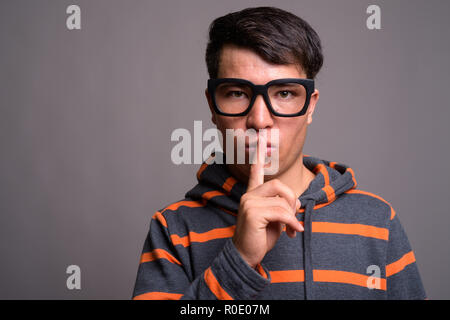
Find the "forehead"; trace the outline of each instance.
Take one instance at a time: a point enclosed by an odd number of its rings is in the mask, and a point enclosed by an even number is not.
[[[264,84],[274,79],[287,78],[306,78],[306,75],[299,64],[290,64],[284,65],[274,64],[266,61],[253,51],[249,49],[230,45],[226,45],[222,48],[219,63],[218,78],[240,78],[249,80],[256,84]]]

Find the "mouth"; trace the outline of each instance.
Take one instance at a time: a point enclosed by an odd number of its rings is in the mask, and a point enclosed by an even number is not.
[[[278,148],[274,145],[273,147],[271,144],[272,143],[267,143],[266,154],[267,157],[270,157],[272,154]],[[247,154],[251,151],[254,152],[256,152],[256,148],[257,144],[255,143],[253,144],[246,144],[245,146],[245,150]]]
[[[252,148],[256,147],[258,143],[258,139],[254,140],[246,141],[245,143],[245,147],[248,148]],[[266,141],[266,144],[267,148],[274,148],[278,146],[276,144],[272,144],[272,142],[268,141]]]

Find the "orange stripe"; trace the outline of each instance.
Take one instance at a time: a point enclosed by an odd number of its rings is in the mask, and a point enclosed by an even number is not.
[[[257,264],[256,269],[258,273],[266,279],[268,278],[268,277],[267,273],[266,273],[261,265],[262,264]]]
[[[380,239],[388,241],[389,236],[389,230],[386,228],[382,228],[368,225],[358,224],[350,224],[327,222],[312,222],[312,232],[319,233],[326,233],[343,234],[356,235]],[[299,221],[302,226],[304,226],[304,221]],[[283,231],[285,231],[287,227],[283,227]]]
[[[346,234],[357,235],[385,240],[388,240],[389,233],[388,229],[368,225],[358,224],[350,224],[327,222],[312,222],[312,232],[332,233],[341,234]]]
[[[199,169],[197,173],[197,179],[200,180],[200,177],[203,171],[205,170],[208,165],[207,163],[203,163]]]
[[[221,286],[214,275],[211,270],[211,268],[209,268],[205,271],[204,278],[204,279],[207,285],[213,294],[220,300],[233,300],[233,299]]]
[[[413,251],[410,251],[404,255],[398,260],[386,266],[386,277],[389,277],[403,270],[406,266],[415,262],[416,260]]]
[[[210,191],[203,193],[201,197],[204,199],[209,200],[212,198],[216,196],[225,196],[226,194],[220,191],[214,190],[212,191]]]
[[[214,229],[203,233],[189,232],[189,236],[180,237],[177,235],[171,235],[171,239],[174,246],[180,244],[185,247],[189,246],[193,242],[205,242],[216,239],[228,238],[234,236],[235,225],[229,227],[221,228]]]
[[[280,271],[271,271],[269,272],[271,277],[271,283],[295,282],[304,282],[304,270],[284,270]]]
[[[320,282],[328,282],[341,283],[352,284],[364,287],[367,287],[367,281],[369,278],[369,276],[351,272],[331,270],[313,270],[313,281]],[[271,283],[296,282],[304,282],[304,270],[286,270],[282,271],[270,271],[270,275],[272,280]],[[380,290],[386,290],[386,279],[380,278]]]
[[[323,176],[325,185],[322,189],[325,193],[327,197],[327,198],[326,202],[318,205],[315,205],[313,209],[315,210],[328,205],[336,199],[335,191],[333,187],[330,184],[330,179],[328,171],[325,165],[320,163],[313,168],[312,172],[316,175],[319,171]],[[304,212],[306,208],[303,208],[296,212]]]
[[[322,173],[322,174],[324,177],[325,186],[330,184],[329,175],[327,170],[324,164],[320,163],[314,167],[313,171],[316,175],[318,172]]]
[[[158,221],[164,226],[167,228],[168,227],[167,222],[164,217],[161,213],[162,212],[157,211],[152,218]]]
[[[330,184],[330,180],[328,171],[325,165],[321,164],[321,171],[324,176],[325,183],[325,187],[326,186]]]
[[[336,197],[334,188],[330,185],[330,179],[328,171],[325,165],[320,163],[319,164],[318,163],[314,169],[313,168],[314,173],[320,172],[323,175],[324,179],[324,187],[321,189],[326,193],[327,197],[327,201],[325,202],[330,202],[334,201]]]
[[[315,210],[319,209],[330,204],[332,202],[325,202],[327,203],[323,203],[315,205],[313,208]],[[305,210],[305,208],[302,208],[298,210],[297,213],[303,213]]]
[[[317,164],[312,170],[313,173],[316,174],[319,172],[320,168],[320,164]]]
[[[166,210],[171,210],[176,211],[180,206],[193,207],[202,207],[206,206],[206,201],[207,201],[216,196],[225,196],[226,194],[220,191],[215,190],[206,192],[202,195],[203,201],[197,201],[185,200],[179,201],[170,205],[165,208],[160,212],[156,212],[153,218],[159,220],[167,228],[167,223],[165,219],[162,215]],[[236,214],[224,208],[218,207],[222,210],[235,216]]]
[[[351,284],[364,287],[367,287],[367,281],[369,278],[369,276],[361,274],[351,272],[331,270],[313,270],[313,277],[314,281],[319,282],[329,282],[340,283]],[[386,279],[380,277],[380,290],[386,290]]]
[[[392,206],[390,207],[391,209],[391,213],[390,220],[393,220],[396,214],[396,213]]]
[[[219,209],[225,212],[234,216],[237,216],[237,213],[231,211],[222,207],[218,206]]]
[[[322,189],[326,194],[327,198],[327,201],[325,202],[330,202],[334,201],[336,197],[334,188],[330,185],[329,184],[322,188]]]
[[[163,210],[160,212],[163,213],[167,210],[177,210],[180,206],[193,207],[202,207],[206,204],[198,201],[194,201],[184,200],[172,204],[167,207]]]
[[[176,264],[181,265],[181,262],[180,262],[169,253],[166,251],[162,249],[156,249],[152,251],[144,253],[141,256],[140,263],[148,262],[160,259],[166,259],[171,262]]]
[[[171,293],[163,292],[148,292],[134,297],[133,300],[178,300],[184,295],[182,294]]]
[[[379,196],[375,194],[365,191],[353,189],[351,189],[346,191],[345,192],[345,193],[358,194],[362,194],[374,197],[386,203],[390,207],[391,211],[391,220],[394,218],[395,214],[395,212],[390,203],[385,200]]]
[[[227,178],[222,187],[227,193],[231,193],[231,190],[237,181],[234,177],[230,176],[231,177]]]
[[[168,226],[166,220],[162,214],[167,210],[171,210],[176,211],[180,206],[193,207],[202,207],[206,206],[207,201],[216,196],[221,196],[226,195],[222,192],[218,191],[213,191],[205,192],[202,196],[203,200],[202,202],[198,201],[183,200],[172,204],[163,209],[161,212],[157,211],[152,218],[157,220],[161,222],[167,229]],[[225,212],[234,216],[237,216],[237,214],[233,212],[222,207],[218,206],[219,209]],[[175,235],[175,237],[179,237]]]

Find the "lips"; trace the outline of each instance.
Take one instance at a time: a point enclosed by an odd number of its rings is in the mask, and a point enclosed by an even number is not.
[[[266,154],[267,157],[271,157],[274,152],[275,152],[276,148],[277,147],[273,146],[269,143],[267,143]],[[249,153],[251,149],[253,152],[256,148],[256,144],[252,144],[250,145],[246,145],[245,148],[246,153]]]
[[[246,143],[245,147],[248,148],[255,148],[257,146],[257,142],[253,142],[251,143]],[[275,148],[277,146],[273,145],[275,146],[272,146],[271,142],[267,142],[267,148],[273,148],[271,147]]]
[[[267,141],[268,138],[273,136],[272,135],[268,135],[261,134],[257,135],[250,135],[245,137],[245,142],[244,147],[245,145],[245,153],[248,154],[256,152],[256,148],[258,144],[258,141],[263,139],[266,140],[265,146],[266,144],[265,156],[267,157],[271,157],[277,154],[278,154],[279,141],[273,142],[275,141]],[[277,134],[274,138],[278,138]]]

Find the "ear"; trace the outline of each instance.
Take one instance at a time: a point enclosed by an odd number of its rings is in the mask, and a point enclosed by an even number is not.
[[[211,120],[216,126],[216,121],[215,117],[216,115],[214,111],[211,97],[207,89],[205,89],[205,94],[209,107],[211,114]]]
[[[314,112],[316,105],[319,99],[319,92],[316,88],[315,90],[311,96],[309,105],[307,113],[307,123],[308,125],[312,123],[312,116]]]

